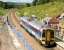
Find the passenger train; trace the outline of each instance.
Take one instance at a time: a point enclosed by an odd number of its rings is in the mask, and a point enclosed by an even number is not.
[[[51,33],[54,32],[55,31],[51,28],[47,26],[49,25],[45,23],[47,22],[40,23],[42,22],[37,22],[36,18],[32,17],[31,19],[28,17],[21,17],[21,21],[20,24],[31,34],[37,38],[35,39],[38,39],[41,43],[42,45],[44,40],[45,42],[46,38],[45,40],[46,33],[45,35],[46,31],[47,31]],[[54,36],[53,35],[52,33],[52,40]],[[48,36],[49,36],[49,35],[48,34]],[[52,31],[52,32],[51,32],[51,31]]]

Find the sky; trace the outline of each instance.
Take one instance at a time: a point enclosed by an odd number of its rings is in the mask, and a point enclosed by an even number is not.
[[[0,0],[0,1],[9,2],[28,2],[29,3],[33,1],[34,0]]]

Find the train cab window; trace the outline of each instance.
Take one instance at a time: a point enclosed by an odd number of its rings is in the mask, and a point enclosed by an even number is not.
[[[49,30],[51,34],[51,38],[54,38],[54,31],[53,30]],[[42,38],[43,37],[45,37],[46,30],[43,30]]]
[[[54,32],[55,31],[51,30],[51,38],[54,38]]]

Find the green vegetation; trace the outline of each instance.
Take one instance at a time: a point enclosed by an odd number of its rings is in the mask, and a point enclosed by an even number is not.
[[[6,10],[4,8],[0,7],[0,16],[2,16],[6,14]]]
[[[24,16],[23,15],[27,16],[36,15],[38,19],[39,20],[43,19],[46,15],[47,14],[49,15],[47,16],[54,17],[60,14],[64,11],[64,2],[50,2],[48,3],[39,5],[28,7],[21,9],[18,10],[20,16]]]

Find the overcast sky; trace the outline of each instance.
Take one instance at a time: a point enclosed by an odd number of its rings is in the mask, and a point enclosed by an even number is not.
[[[0,0],[0,1],[9,2],[29,2],[29,3],[33,1],[34,0]]]

